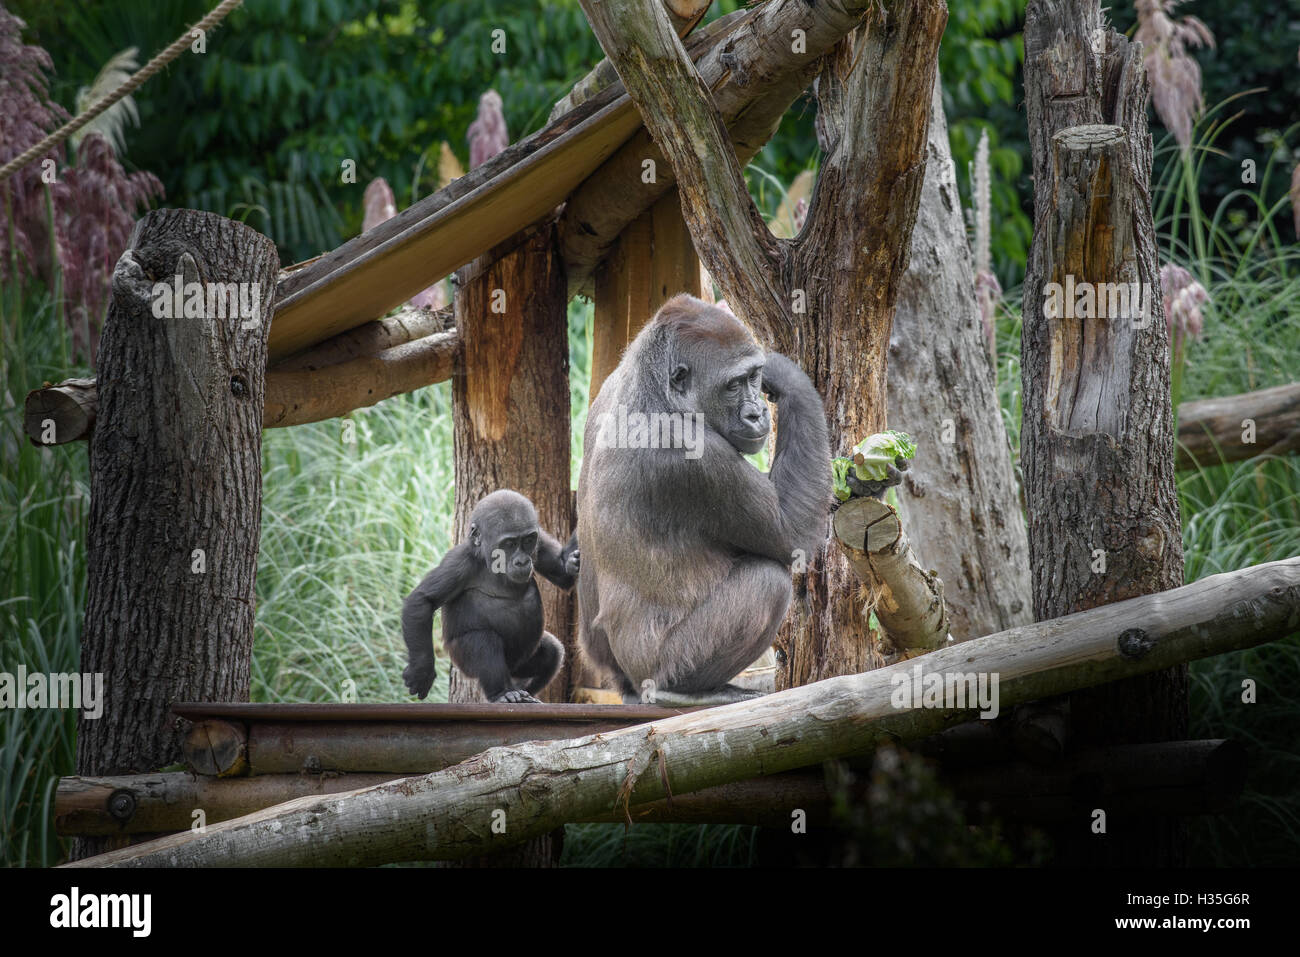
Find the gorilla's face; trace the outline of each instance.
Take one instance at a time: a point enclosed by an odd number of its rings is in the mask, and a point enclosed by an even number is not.
[[[481,528],[477,525],[471,526],[471,533],[487,568],[494,573],[504,575],[512,584],[523,585],[531,578],[538,547],[538,529],[536,523],[491,520],[483,523]]]
[[[753,348],[728,357],[711,368],[708,362],[696,362],[694,368],[682,363],[675,368],[671,377],[672,387],[685,394],[696,410],[704,414],[710,427],[723,436],[741,453],[747,455],[757,453],[767,440],[771,426],[769,410],[761,391],[764,357],[761,351]]]

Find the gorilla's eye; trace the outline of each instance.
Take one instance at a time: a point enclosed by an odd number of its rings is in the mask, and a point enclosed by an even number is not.
[[[530,534],[521,539],[521,547],[524,551],[531,552],[537,544],[537,536],[534,534]]]
[[[761,374],[761,367],[756,367],[750,374],[749,379],[751,383],[756,383],[760,380]]]

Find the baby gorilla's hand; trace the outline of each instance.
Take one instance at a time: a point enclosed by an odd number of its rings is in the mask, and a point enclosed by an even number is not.
[[[435,662],[431,659],[427,661],[414,661],[407,665],[403,672],[403,679],[409,692],[422,700],[426,697],[430,690],[436,674]]]
[[[575,547],[564,555],[564,570],[567,575],[572,576],[578,576],[580,568],[580,556],[579,549]]]

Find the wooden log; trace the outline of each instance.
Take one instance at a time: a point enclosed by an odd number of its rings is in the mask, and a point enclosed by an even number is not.
[[[296,797],[337,793],[394,780],[398,775],[291,774],[255,777],[219,778],[182,772],[162,772],[149,774],[108,777],[61,777],[55,796],[54,819],[57,834],[84,836],[175,832],[189,829],[195,822],[194,811],[202,811],[205,823],[215,823],[248,814]]]
[[[1233,462],[1264,455],[1285,455],[1300,452],[1300,382],[1238,395],[1184,402],[1178,408],[1178,440],[1176,467],[1180,470],[1212,467],[1223,462]]]
[[[680,201],[675,190],[671,190],[624,230],[597,276],[594,303],[592,352],[589,398],[594,399],[606,377],[616,368],[627,345],[667,299],[682,291],[698,297],[704,293],[700,263],[681,213]]]
[[[450,734],[432,730],[429,726],[406,722],[353,724],[328,722],[294,723],[256,723],[250,727],[248,747],[248,773],[258,775],[321,771],[425,773],[454,765],[490,748],[532,740],[558,740],[579,734],[604,733],[636,722],[613,720],[586,724],[501,721],[466,723]]]
[[[931,108],[925,172],[908,267],[901,281],[889,346],[887,383],[889,427],[912,434],[920,449],[899,490],[898,512],[921,566],[942,578],[953,638],[959,641],[1031,621],[1028,545],[1020,498],[994,378],[984,345],[971,256],[943,108],[941,84],[936,80]]]
[[[1245,750],[1234,741],[1214,740],[1114,748],[1075,756],[1066,766],[1044,770],[1018,763],[940,770],[941,778],[963,802],[980,809],[981,816],[1036,822],[1076,820],[1101,803],[1116,820],[1139,819],[1154,813],[1197,814],[1222,810],[1240,793],[1246,773]],[[387,774],[284,774],[222,780],[175,772],[100,778],[61,777],[55,796],[55,829],[61,835],[111,835],[188,831],[200,809],[207,824],[248,815],[303,796],[333,794],[386,783],[395,777]],[[788,772],[724,784],[662,800],[588,814],[582,822],[701,823],[789,827],[793,811],[803,811],[810,826],[826,827],[838,824],[824,772]]]
[[[400,860],[460,859],[527,840],[565,822],[740,780],[870,751],[882,743],[923,738],[971,716],[966,709],[893,706],[896,679],[967,673],[973,665],[998,678],[1001,708],[1285,637],[1300,626],[1300,557],[1211,577],[1165,593],[1140,597],[950,646],[892,668],[830,679],[748,701],[578,739],[497,748],[441,772],[333,796],[303,798],[193,833],[168,837],[80,862],[84,866],[365,866]],[[491,828],[493,816],[505,815],[505,834]]]
[[[74,378],[55,385],[47,383],[41,388],[28,393],[25,401],[24,428],[33,445],[55,445],[88,437],[93,428],[97,410],[97,394],[94,378]]]
[[[195,699],[247,700],[255,603],[254,585],[261,515],[261,428],[267,331],[279,261],[274,243],[243,225],[203,211],[162,209],[139,219],[112,276],[112,294],[98,354],[100,401],[89,451],[90,491],[87,550],[87,594],[81,649],[81,669],[104,676],[105,698],[102,716],[78,718],[77,771],[89,775],[148,770],[173,763],[181,754],[181,738],[168,719],[168,705],[176,695]],[[210,297],[170,319],[158,316],[155,277],[175,277],[186,287],[203,279],[207,290],[236,288],[251,314],[232,308],[211,309]],[[89,845],[77,845],[74,856],[89,851]]]
[[[890,661],[896,654],[934,649],[949,641],[949,619],[942,580],[934,573],[923,568],[915,555],[895,508],[874,498],[853,498],[841,504],[834,514],[833,526],[839,545],[858,576],[871,587],[874,613],[895,647],[884,656]]]
[[[391,317],[373,320],[302,351],[275,362],[269,372],[312,371],[341,364],[358,357],[374,355],[397,346],[454,329],[454,316],[450,306],[434,311],[407,306]]]
[[[460,356],[461,340],[458,331],[437,333],[369,355],[314,371],[273,371],[267,374],[267,395],[263,417],[263,427],[285,427],[336,418],[400,394],[404,394],[452,378]]]
[[[245,726],[218,719],[209,719],[193,723],[187,732],[182,747],[182,752],[186,763],[195,774],[221,777],[237,776],[247,772],[248,765],[247,756],[248,735]]]
[[[286,427],[331,419],[452,377],[462,348],[458,332],[438,332],[373,353],[328,366],[316,366],[327,355],[341,355],[331,343],[322,344],[329,351],[301,360],[305,368],[283,371],[279,365],[266,373],[262,428]],[[28,393],[25,426],[32,444],[60,444],[89,438],[98,404],[97,388],[95,379],[71,380]],[[360,333],[356,341],[375,343],[398,337],[394,330],[366,325],[344,336]],[[56,410],[54,442],[41,441],[49,432],[48,418],[51,407]],[[75,395],[76,410],[65,396]]]
[[[1150,198],[1152,143],[1147,126],[1147,83],[1140,46],[1106,27],[1097,1],[1030,0],[1026,17],[1025,85],[1035,189],[1035,231],[1024,287],[1022,456],[1028,517],[1034,615],[1042,620],[1182,584],[1182,534],[1174,476],[1174,438],[1170,399],[1170,348],[1161,299],[1158,251]],[[1187,728],[1187,668],[1180,664],[1165,673],[1072,696],[1069,704],[1072,746],[1083,748],[1181,739]],[[1170,820],[1125,841],[1079,829],[1058,834],[1058,859],[1063,862],[1177,866],[1186,844],[1181,826]]]

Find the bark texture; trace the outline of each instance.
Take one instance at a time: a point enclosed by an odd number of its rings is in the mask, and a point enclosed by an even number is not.
[[[898,497],[898,511],[920,564],[942,578],[954,638],[959,641],[1032,621],[1027,532],[991,364],[984,345],[972,264],[943,109],[941,85],[936,81],[931,107],[925,178],[912,237],[911,259],[901,284],[888,352],[888,427],[910,433],[920,446]]]
[[[1150,194],[1151,142],[1146,121],[1147,84],[1140,47],[1104,26],[1097,3],[1035,0],[1029,4],[1026,25],[1026,99],[1035,181],[1035,231],[1024,289],[1022,462],[1025,474],[1034,614],[1040,620],[1178,586],[1183,578],[1181,530],[1175,485],[1168,338],[1163,316]],[[1171,740],[1187,735],[1187,670],[1181,665],[1164,672],[1072,695],[1070,729],[1077,746]],[[1113,820],[1111,834],[1095,836],[1080,828],[1057,842],[1065,862],[1179,864],[1185,851],[1182,826],[1165,818],[1130,829]],[[1147,295],[1147,309],[1111,310],[1104,292],[1110,284],[1133,284]],[[1097,295],[1091,316],[1086,301],[1069,295],[1089,284]],[[1060,285],[1062,296],[1049,303],[1052,282]]]
[[[93,775],[148,771],[177,761],[182,743],[168,711],[173,700],[247,701],[254,614],[254,583],[261,519],[261,416],[267,336],[278,262],[274,243],[247,227],[206,212],[167,209],[151,212],[139,221],[114,272],[111,302],[99,350],[99,412],[90,447],[91,503],[88,534],[88,586],[80,670],[103,673],[106,703],[100,720],[79,719],[77,765],[79,774]],[[152,308],[155,281],[170,283],[177,274],[187,282],[258,283],[260,316],[156,318]]]

